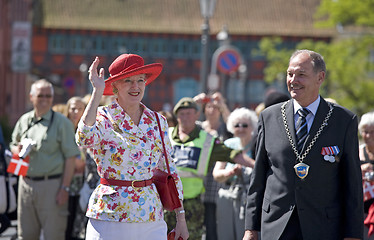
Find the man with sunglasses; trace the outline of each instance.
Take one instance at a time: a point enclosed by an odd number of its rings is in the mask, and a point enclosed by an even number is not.
[[[75,142],[73,126],[70,120],[61,114],[56,112],[52,111],[53,97],[53,85],[44,79],[40,79],[32,84],[30,94],[30,100],[33,106],[33,110],[22,115],[16,124],[12,134],[12,141],[10,145],[13,154],[19,154],[23,147],[24,139],[30,139],[36,143],[28,154],[29,160],[29,165],[26,176],[20,176],[18,190],[17,222],[18,226],[18,239],[38,239],[42,231],[45,239],[61,240],[65,239],[65,231],[67,220],[67,204],[69,187],[74,171],[74,164],[75,156],[79,155],[80,153]]]

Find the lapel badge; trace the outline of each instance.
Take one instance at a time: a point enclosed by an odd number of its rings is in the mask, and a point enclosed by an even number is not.
[[[324,157],[323,157],[325,161],[331,162],[332,163],[336,161],[338,161],[339,158],[337,156],[340,151],[338,147],[339,146],[331,146],[329,147],[323,147],[321,153]]]

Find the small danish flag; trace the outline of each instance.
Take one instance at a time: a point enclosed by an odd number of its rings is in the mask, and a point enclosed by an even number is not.
[[[25,159],[21,158],[20,158],[18,154],[13,154],[12,158],[6,171],[15,175],[22,176],[26,176],[28,170],[29,164],[29,156],[25,157]]]
[[[364,201],[374,198],[374,182],[372,181],[363,181],[364,198]]]

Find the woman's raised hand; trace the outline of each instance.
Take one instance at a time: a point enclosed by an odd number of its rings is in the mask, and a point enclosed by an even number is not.
[[[205,93],[201,93],[199,94],[194,97],[193,98],[194,101],[199,104],[203,104],[204,103],[204,99],[208,98],[207,97],[207,95]]]
[[[97,68],[100,62],[98,57],[96,57],[89,69],[89,79],[92,85],[93,89],[92,95],[82,116],[82,119],[85,124],[89,126],[93,126],[96,121],[97,108],[99,107],[101,98],[102,98],[104,91],[105,87],[104,74],[104,70],[102,67],[99,72],[99,74]]]
[[[97,70],[100,61],[98,57],[97,56],[91,65],[88,72],[89,72],[89,79],[92,85],[93,89],[99,91],[103,92],[105,87],[104,74],[104,68],[100,68],[100,70],[98,73],[98,68]]]

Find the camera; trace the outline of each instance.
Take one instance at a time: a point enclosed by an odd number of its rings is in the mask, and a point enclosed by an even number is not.
[[[208,103],[212,101],[213,100],[209,97],[204,97],[202,100],[203,103]]]
[[[29,154],[33,147],[34,146],[36,145],[36,142],[33,140],[29,138],[25,138],[23,139],[22,139],[20,143],[22,146],[22,148],[19,154],[19,157],[23,159]]]

